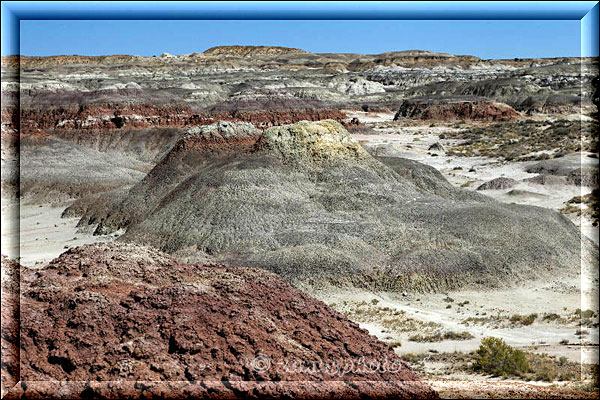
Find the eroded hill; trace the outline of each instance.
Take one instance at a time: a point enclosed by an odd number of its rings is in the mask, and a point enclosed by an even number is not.
[[[219,123],[198,129],[176,144],[173,149],[143,180],[128,191],[104,197],[82,199],[65,212],[69,215],[83,215],[79,225],[97,225],[99,234],[126,229],[120,240],[149,244],[173,253],[183,250],[224,262],[264,268],[275,272],[292,281],[348,283],[362,287],[395,290],[407,289],[420,291],[441,290],[469,285],[499,286],[534,277],[541,272],[552,274],[577,274],[582,257],[595,260],[592,247],[572,223],[558,213],[540,208],[499,203],[485,196],[454,188],[436,171],[421,164],[398,159],[376,158],[367,153],[336,121],[319,121],[276,127],[261,132],[249,124]]]
[[[43,268],[36,270],[25,269],[21,277],[21,314],[28,317],[20,319],[20,379],[25,384],[14,386],[7,398],[55,395],[55,383],[61,381],[61,393],[68,398],[104,397],[109,398],[134,395],[157,396],[167,392],[170,397],[235,398],[324,397],[341,398],[437,398],[437,394],[429,388],[393,350],[331,308],[292,287],[275,274],[260,270],[211,264],[183,264],[164,254],[149,248],[123,244],[95,244],[69,250]],[[19,267],[3,261],[3,277]],[[3,362],[5,355],[5,339],[12,331],[6,330],[3,306]],[[376,361],[381,366],[374,369],[367,366]],[[3,279],[3,290],[18,289],[5,284]],[[6,341],[7,347],[18,345]],[[319,362],[320,368],[309,367]]]

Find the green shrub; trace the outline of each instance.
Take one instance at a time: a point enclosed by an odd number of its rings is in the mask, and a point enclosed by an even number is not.
[[[523,351],[515,349],[505,343],[502,339],[491,337],[487,337],[481,340],[480,348],[477,351],[477,358],[473,366],[474,370],[491,374],[495,376],[502,376],[515,375],[520,376],[527,372],[529,368],[529,364]]]

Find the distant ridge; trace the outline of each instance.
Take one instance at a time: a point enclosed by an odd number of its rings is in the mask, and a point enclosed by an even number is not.
[[[288,54],[295,53],[307,54],[308,52],[304,50],[295,48],[272,46],[250,46],[233,45],[229,46],[216,46],[210,48],[203,53],[206,55],[220,55],[241,56],[266,55]]]
[[[455,57],[455,55],[448,53],[441,53],[423,50],[404,50],[402,51],[395,51],[385,52],[377,55],[382,56],[408,57],[433,57],[448,58]]]

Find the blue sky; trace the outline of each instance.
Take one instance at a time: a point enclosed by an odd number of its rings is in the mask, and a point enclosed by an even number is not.
[[[180,54],[203,51],[213,46],[238,44],[243,45],[267,45],[297,47],[313,52],[350,52],[367,54],[414,49],[473,55],[483,58],[492,58],[580,56],[580,20],[496,21],[328,21],[324,20],[278,21],[155,21],[148,20],[114,21],[99,20],[89,21],[74,20],[62,21],[57,20],[31,21],[22,20],[20,27],[21,54],[28,56],[69,55],[74,54],[89,55],[129,54],[146,56],[159,55],[165,52]]]

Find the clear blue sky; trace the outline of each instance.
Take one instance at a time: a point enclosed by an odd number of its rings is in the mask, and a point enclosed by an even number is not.
[[[70,20],[23,21],[20,26],[21,55],[30,56],[65,55],[97,55],[126,54],[148,56],[159,55],[165,52],[176,54],[199,52],[216,45],[267,45],[297,47],[313,52],[350,52],[368,54],[413,49],[473,55],[484,58],[580,56],[580,22],[576,20],[506,21],[325,21],[160,21],[143,20],[117,21],[96,20],[92,21]]]

